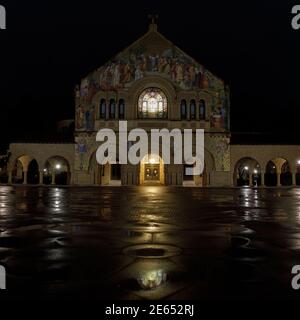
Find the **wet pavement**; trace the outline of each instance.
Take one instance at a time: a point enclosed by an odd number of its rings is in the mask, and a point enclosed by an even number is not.
[[[14,187],[0,186],[0,264],[7,268],[7,289],[4,296],[11,298],[43,297],[47,298],[156,299],[300,299],[300,292],[291,288],[291,270],[293,265],[300,264],[300,189],[210,189],[171,187],[62,187]]]

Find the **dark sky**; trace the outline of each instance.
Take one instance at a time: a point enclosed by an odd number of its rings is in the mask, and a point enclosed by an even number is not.
[[[294,31],[291,27],[291,9],[294,3],[285,0],[236,2],[220,1],[142,1],[64,1],[0,0],[0,4],[6,6],[7,16],[7,31],[0,30],[0,107],[1,113],[0,134],[0,148],[6,150],[8,142],[19,140],[28,136],[42,136],[51,132],[57,120],[74,117],[73,88],[89,72],[105,63],[109,58],[130,44],[148,30],[148,13],[159,13],[158,23],[159,31],[183,50],[226,81],[231,86],[231,129],[235,132],[296,132],[300,132],[299,122],[300,110],[300,86],[298,81],[300,74],[300,31]]]

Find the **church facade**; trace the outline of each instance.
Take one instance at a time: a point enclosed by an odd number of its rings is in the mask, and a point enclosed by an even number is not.
[[[93,185],[173,185],[200,186],[268,185],[297,185],[300,150],[300,146],[258,146],[230,145],[230,96],[229,89],[222,80],[192,58],[159,33],[155,23],[151,23],[147,33],[98,69],[87,75],[75,89],[75,122],[74,143],[64,144],[22,144],[14,143],[10,145],[10,159],[7,167],[8,183],[18,182],[23,183],[52,184]],[[99,165],[96,160],[96,151],[100,144],[96,140],[97,132],[105,127],[111,129],[118,135],[119,121],[127,120],[128,131],[139,127],[149,133],[153,129],[201,129],[205,131],[204,146],[204,170],[201,175],[189,176],[185,174],[186,164],[164,164],[161,154],[147,154],[138,165],[118,164],[119,154],[116,163],[103,165]],[[171,149],[171,161],[173,153]]]
[[[158,32],[155,24],[151,24],[146,34],[103,66],[92,73],[82,80],[81,86],[76,91],[76,119],[75,124],[77,149],[75,153],[74,174],[74,183],[83,184],[107,184],[114,183],[114,179],[120,180],[121,184],[128,185],[150,184],[157,183],[171,185],[191,184],[202,185],[209,183],[216,185],[229,184],[230,163],[229,112],[229,93],[222,80],[214,75],[174,45]],[[185,175],[185,165],[164,164],[160,155],[149,154],[139,165],[107,165],[101,168],[96,162],[95,152],[97,148],[96,137],[96,132],[103,127],[113,129],[117,134],[120,120],[127,120],[128,129],[141,128],[148,132],[152,129],[198,129],[205,129],[205,172],[200,176],[191,177]]]

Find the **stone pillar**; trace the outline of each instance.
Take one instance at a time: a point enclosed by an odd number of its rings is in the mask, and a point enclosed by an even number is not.
[[[249,177],[249,186],[252,187],[253,187],[253,176],[250,172]]]
[[[27,184],[27,179],[28,171],[25,171],[23,172],[24,174],[23,184]]]
[[[110,108],[109,101],[107,101],[108,103],[106,105],[106,111],[105,120],[108,120],[109,118],[109,110]]]
[[[281,186],[280,177],[281,177],[281,173],[277,173],[277,187],[280,187]]]
[[[55,172],[53,169],[51,177],[51,185],[55,185]]]
[[[296,186],[296,172],[292,172],[291,175],[292,173],[292,186]]]
[[[115,109],[115,119],[118,120],[119,118],[119,105],[117,100],[116,98]]]
[[[265,187],[265,173],[263,170],[261,173],[261,187]]]
[[[9,170],[8,173],[8,184],[12,184],[12,170]]]
[[[43,184],[43,180],[44,172],[45,171],[41,170],[39,172],[39,184]]]

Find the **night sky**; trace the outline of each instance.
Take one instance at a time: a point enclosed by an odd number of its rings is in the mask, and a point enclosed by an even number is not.
[[[0,105],[1,111],[0,136],[0,147],[2,152],[6,151],[9,142],[23,140],[28,137],[51,137],[57,120],[74,117],[73,89],[80,79],[103,64],[146,32],[148,28],[148,13],[155,13],[159,15],[158,30],[175,44],[229,84],[231,88],[231,131],[236,132],[270,132],[278,135],[284,132],[288,140],[293,132],[299,133],[300,99],[300,86],[298,81],[300,74],[300,31],[293,30],[291,26],[291,7],[297,3],[283,0],[238,2],[230,3],[226,1],[119,1],[64,1],[28,1],[0,0],[0,4],[6,6],[7,16],[7,30],[0,30]]]

